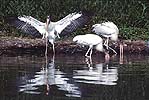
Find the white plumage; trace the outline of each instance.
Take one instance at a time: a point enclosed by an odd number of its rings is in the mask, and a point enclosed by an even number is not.
[[[54,42],[56,37],[59,37],[59,35],[65,35],[71,33],[77,29],[77,28],[81,27],[86,24],[87,24],[87,22],[91,19],[91,15],[88,12],[84,11],[86,12],[72,13],[68,15],[62,19],[56,22],[53,22],[51,21],[49,16],[47,17],[47,21],[44,23],[30,16],[27,16],[23,15],[25,16],[14,17],[10,17],[6,18],[7,22],[11,25],[14,26],[19,29],[26,33],[30,34],[36,37],[41,37],[42,35],[42,38],[46,37],[53,46],[53,52],[54,50]]]
[[[106,38],[108,39],[104,42],[104,44],[107,48],[108,49],[109,48],[115,52],[116,54],[116,51],[110,47],[108,45],[109,38],[110,39],[114,41],[117,41],[118,37],[119,31],[118,27],[112,22],[103,22],[105,23],[97,24],[96,24],[91,27],[93,28],[92,31],[99,35],[101,35]]]
[[[83,45],[88,46],[89,46],[89,48],[86,53],[85,56],[88,57],[90,57],[91,58],[93,46],[95,46],[96,50],[103,52],[103,41],[101,37],[97,35],[93,34],[87,34],[85,35],[78,35],[73,38],[73,41],[80,45],[85,46]],[[90,51],[90,55],[88,56],[88,54]]]

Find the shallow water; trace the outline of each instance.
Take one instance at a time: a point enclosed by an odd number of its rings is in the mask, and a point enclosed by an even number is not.
[[[56,55],[54,58],[50,55],[46,58],[42,56],[32,55],[25,55],[21,56],[1,56],[0,61],[0,94],[1,100],[41,100],[72,99],[97,100],[95,99],[102,100],[145,100],[149,99],[149,55],[125,55],[120,60],[119,55],[111,57],[109,61],[105,61],[103,55],[93,55],[92,60],[86,58],[82,55]]]

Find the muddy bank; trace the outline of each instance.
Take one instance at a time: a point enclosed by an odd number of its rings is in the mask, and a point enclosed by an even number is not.
[[[39,39],[33,39],[23,38],[5,37],[1,37],[0,40],[0,55],[7,54],[44,54],[45,48],[45,40]],[[86,52],[87,48],[82,48],[78,46],[74,43],[73,44],[72,39],[64,39],[60,40],[57,40],[55,44],[55,47],[56,53],[64,53],[71,54],[78,53],[82,53]],[[146,42],[141,40],[133,41],[127,40],[123,40],[124,50],[125,53],[136,53],[149,54],[149,48]],[[119,44],[121,43],[119,40],[118,42],[114,44],[110,44],[112,48],[114,48],[119,54]],[[48,53],[52,53],[52,48],[51,44],[49,44],[48,49]],[[96,49],[95,51],[94,49],[94,53],[97,53]]]

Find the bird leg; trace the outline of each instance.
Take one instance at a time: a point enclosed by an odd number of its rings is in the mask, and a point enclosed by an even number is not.
[[[105,44],[107,51],[108,49],[108,44],[109,38],[107,37],[106,41],[104,42],[104,46]]]
[[[92,70],[92,59],[90,58],[86,58],[85,60],[90,70],[91,68]]]
[[[46,45],[45,56],[47,56],[47,52],[48,46],[48,38],[46,36]]]
[[[114,49],[109,46],[108,45],[109,38],[107,36],[107,40],[104,42],[104,46],[105,45],[107,50],[110,49],[116,54],[118,53],[114,50]]]
[[[89,51],[91,50],[92,46],[90,46],[85,55],[87,57],[91,57],[89,56],[88,55]]]
[[[104,44],[106,46],[110,49],[116,54],[118,53],[114,50],[114,49],[109,46]]]
[[[123,45],[124,44],[120,43],[120,55],[123,55]]]
[[[91,58],[92,53],[92,49],[91,47],[90,54],[90,60]]]
[[[55,57],[55,48],[54,43],[52,43],[53,49],[53,54]]]
[[[108,45],[109,49],[111,49],[116,55],[117,53],[114,49],[109,46]]]
[[[124,44],[120,43],[120,64],[123,64],[123,45]]]

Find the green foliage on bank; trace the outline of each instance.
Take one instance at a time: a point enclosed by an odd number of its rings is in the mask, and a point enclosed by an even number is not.
[[[147,0],[1,0],[0,3],[0,28],[1,34],[0,36],[4,35],[13,36],[19,36],[19,31],[11,27],[10,27],[4,23],[3,18],[10,15],[30,15],[44,22],[46,18],[47,14],[51,16],[53,21],[56,21],[64,17],[68,14],[73,12],[78,11],[85,9],[94,12],[95,14],[93,18],[89,24],[88,27],[81,29],[77,30],[74,34],[78,34],[91,33],[90,29],[93,24],[98,23],[105,21],[112,21],[119,27],[120,31],[120,37],[127,39],[139,39],[148,40],[149,38],[149,1]]]

